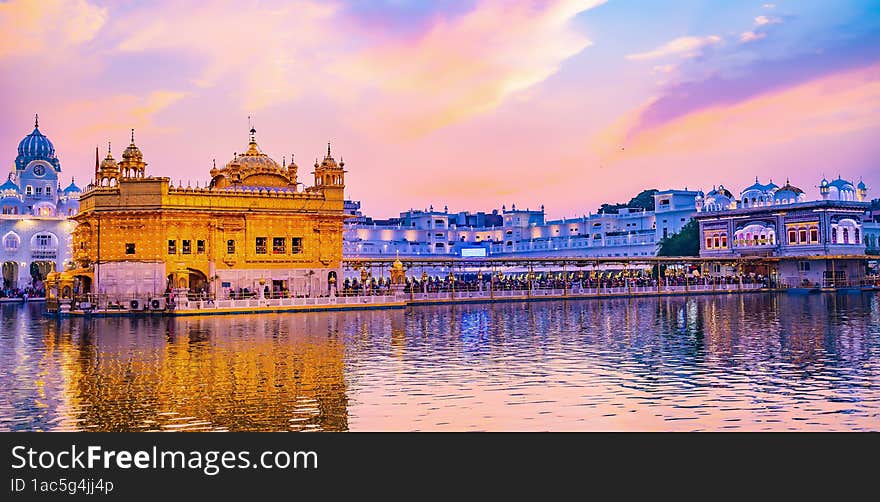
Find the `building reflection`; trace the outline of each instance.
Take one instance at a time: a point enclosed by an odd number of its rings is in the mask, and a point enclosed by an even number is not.
[[[39,309],[3,305],[0,324],[0,430],[188,431],[193,430],[405,430],[449,427],[453,430],[520,428],[530,420],[546,419],[535,428],[560,427],[578,430],[596,427],[666,429],[657,420],[698,417],[706,429],[724,428],[723,417],[751,420],[743,427],[754,429],[801,414],[830,429],[864,427],[876,413],[876,355],[880,346],[880,296],[873,294],[756,294],[422,306],[404,309],[270,315],[161,318],[42,319]],[[628,424],[604,422],[619,405],[641,412]],[[542,410],[554,416],[537,417]]]
[[[181,319],[129,318],[49,322],[46,330],[44,359],[60,362],[65,388],[61,389],[64,405],[76,418],[74,429],[106,431],[157,430],[347,430],[347,402],[344,372],[344,348],[339,336],[340,322],[345,322],[344,315],[316,313],[298,315],[237,318],[214,316]]]

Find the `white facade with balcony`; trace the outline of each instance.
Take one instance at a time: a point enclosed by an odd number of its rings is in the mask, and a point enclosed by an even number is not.
[[[538,210],[507,208],[489,214],[451,213],[446,210],[405,211],[390,224],[377,224],[358,219],[347,223],[344,236],[344,255],[350,257],[413,256],[431,255],[457,257],[480,256],[563,256],[628,257],[655,256],[661,239],[677,233],[696,213],[695,202],[699,192],[684,190],[665,190],[654,195],[655,211],[625,208],[616,213],[592,214],[575,218],[546,221],[543,206]]]

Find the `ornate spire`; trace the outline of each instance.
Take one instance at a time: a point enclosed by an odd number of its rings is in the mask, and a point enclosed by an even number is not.
[[[135,130],[133,127],[131,130],[131,143],[134,144],[135,142],[134,134]]]
[[[327,152],[327,156],[328,158],[331,157],[331,144],[328,140]]]
[[[35,114],[35,129],[38,129],[39,125],[38,120],[38,114]]]
[[[108,156],[112,155],[111,154],[111,143],[108,139]]]

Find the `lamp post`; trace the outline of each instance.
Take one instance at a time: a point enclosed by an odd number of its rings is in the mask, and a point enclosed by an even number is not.
[[[455,278],[454,273],[450,270],[448,277],[450,284],[450,294],[451,292],[450,298],[453,299],[455,298]]]

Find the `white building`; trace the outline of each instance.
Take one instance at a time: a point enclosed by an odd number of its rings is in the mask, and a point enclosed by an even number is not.
[[[781,188],[772,183],[763,185],[758,182],[742,191],[738,201],[722,185],[697,198],[698,220],[700,227],[700,256],[717,258],[768,257],[777,258],[774,271],[767,266],[754,272],[764,275],[776,272],[779,284],[791,287],[818,286],[840,287],[857,285],[865,274],[864,257],[868,243],[875,239],[876,226],[871,220],[870,205],[867,199],[868,187],[862,182],[856,185],[839,177],[835,181],[822,180],[818,186],[821,200],[809,201],[805,192],[788,181]],[[731,274],[735,271],[717,268],[713,273]]]
[[[592,214],[575,218],[546,221],[543,205],[539,210],[519,209],[514,206],[490,213],[450,213],[447,208],[437,212],[432,207],[426,210],[410,210],[391,220],[375,221],[361,217],[347,222],[344,237],[344,256],[365,257],[388,255],[414,256],[427,255],[450,256],[560,256],[631,257],[656,255],[660,240],[678,232],[696,213],[695,202],[699,192],[684,190],[667,190],[654,194],[655,210],[651,211],[635,208],[624,208],[615,213]]]
[[[66,188],[62,188],[59,182],[61,165],[51,141],[41,133],[35,119],[35,129],[19,143],[14,168],[4,183],[0,185],[0,262],[2,266],[2,290],[33,288],[42,291],[44,278],[52,270],[62,270],[71,257],[71,233],[76,223],[67,220],[67,216],[76,214],[79,207],[78,198],[81,191],[72,180]]]

